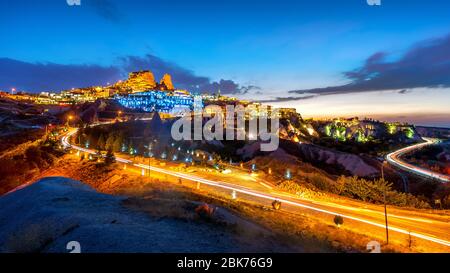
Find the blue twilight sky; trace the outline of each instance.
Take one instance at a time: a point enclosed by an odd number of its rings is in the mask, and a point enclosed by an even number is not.
[[[0,91],[13,88],[35,92],[104,84],[122,79],[132,70],[150,69],[159,77],[166,72],[172,74],[175,84],[179,87],[201,92],[214,92],[218,90],[238,97],[254,99],[281,106],[295,107],[305,116],[368,116],[391,120],[401,120],[430,125],[450,126],[450,1],[442,0],[381,0],[381,6],[369,6],[365,0],[275,0],[228,0],[224,1],[176,0],[81,0],[81,6],[69,6],[65,0],[0,0]]]

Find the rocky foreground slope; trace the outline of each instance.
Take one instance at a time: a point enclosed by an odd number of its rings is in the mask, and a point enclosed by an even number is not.
[[[69,252],[66,245],[72,241],[80,242],[81,252],[246,252],[299,251],[298,246],[296,249],[280,246],[268,231],[229,212],[221,207],[217,209],[211,222],[195,218],[195,208],[199,205],[194,202],[168,203],[163,200],[147,200],[113,196],[99,193],[83,183],[66,178],[54,177],[41,180],[32,185],[0,198],[0,252]]]

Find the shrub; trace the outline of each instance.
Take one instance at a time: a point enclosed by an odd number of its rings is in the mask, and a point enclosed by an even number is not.
[[[307,181],[309,182],[317,188],[317,189],[330,192],[334,192],[334,186],[331,181],[324,176],[320,174],[316,173],[314,173],[307,176]]]
[[[105,158],[105,163],[107,164],[111,164],[115,162],[115,157],[113,152],[111,148],[107,151]]]
[[[38,147],[34,146],[30,146],[25,152],[25,157],[26,155],[27,160],[32,161],[39,161],[41,158],[41,151]]]
[[[442,201],[441,200],[443,208],[448,209],[450,208],[450,195],[446,195],[448,196],[444,197]]]
[[[8,159],[4,159],[6,160],[2,160],[2,164],[0,164],[0,176],[2,177],[6,177],[10,175],[18,173],[20,168],[17,167],[14,160]]]
[[[200,217],[199,218],[206,220],[211,220],[213,215],[215,211],[215,208],[205,203],[199,206],[195,209],[196,214]]]
[[[371,190],[369,186],[364,179],[358,179],[358,177],[354,176],[355,177],[346,178],[344,185],[344,194],[345,194],[353,198],[359,199],[365,201],[367,201],[370,196]]]
[[[281,202],[277,200],[276,200],[272,202],[272,206],[274,210],[279,210],[281,207]]]
[[[384,203],[384,196],[386,193],[386,203],[391,205],[411,207],[422,208],[429,208],[430,205],[411,194],[399,192],[392,189],[391,183],[380,179],[381,180],[370,181],[356,177],[349,177],[341,176],[338,180],[337,187],[341,189],[340,195],[343,195],[369,202],[378,203]]]
[[[344,222],[343,217],[339,215],[336,215],[334,218],[334,222],[339,228]]]

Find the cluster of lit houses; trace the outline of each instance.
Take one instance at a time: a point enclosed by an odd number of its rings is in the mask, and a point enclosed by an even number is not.
[[[181,90],[167,91],[151,90],[147,91],[128,94],[117,94],[113,97],[123,106],[132,109],[139,109],[148,112],[156,112],[168,114],[175,116],[180,116],[188,112],[193,111],[195,107],[203,107],[201,96],[195,96]]]
[[[174,116],[180,116],[192,111],[197,107],[203,108],[203,105],[201,96],[191,94],[185,90],[175,90],[170,74],[165,74],[159,83],[155,81],[153,73],[149,71],[141,71],[139,72],[133,72],[129,74],[129,78],[125,81],[116,83],[114,87],[117,91],[112,97],[123,106],[127,108],[140,110],[148,112],[157,112]]]
[[[42,92],[38,94],[31,94],[24,92],[12,92],[10,93],[2,92],[2,96],[17,100],[29,102],[37,104],[48,105],[67,105],[80,103],[87,102],[93,102],[98,99],[105,98],[109,98],[114,92],[111,88],[105,87],[91,87],[87,88],[74,88],[70,90],[66,90],[59,93],[49,92]]]

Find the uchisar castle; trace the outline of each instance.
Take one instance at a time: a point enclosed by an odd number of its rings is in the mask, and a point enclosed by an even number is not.
[[[156,81],[152,71],[145,71],[133,72],[129,74],[129,78],[125,81],[120,81],[114,85],[114,89],[117,91],[114,97],[122,106],[133,109],[139,109],[148,112],[156,112],[163,113],[175,116],[179,116],[191,111],[196,107],[202,107],[202,105],[195,105],[195,102],[202,104],[201,99],[195,100],[194,96],[185,90],[178,90],[174,88],[170,74],[165,74],[159,82]]]
[[[131,93],[142,92],[151,90],[170,91],[174,91],[175,89],[172,80],[171,75],[165,73],[160,82],[155,81],[155,78],[152,72],[148,70],[143,71],[135,72],[130,73],[128,79],[125,81],[120,81],[114,85],[116,88],[121,90],[121,93]]]

